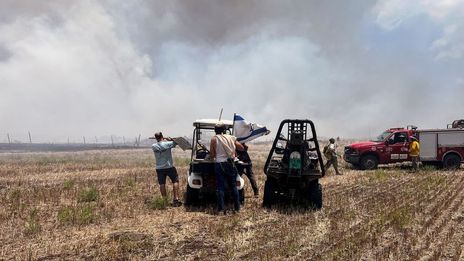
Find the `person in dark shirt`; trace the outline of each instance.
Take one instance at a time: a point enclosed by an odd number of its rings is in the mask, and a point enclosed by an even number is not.
[[[248,153],[248,147],[245,143],[241,145],[245,146],[243,147],[246,149],[242,151],[236,150],[237,157],[241,162],[245,163],[245,164],[241,166],[241,164],[237,164],[238,171],[241,173],[245,174],[248,178],[250,182],[255,196],[259,196],[259,191],[257,185],[252,168],[252,162],[250,157]]]

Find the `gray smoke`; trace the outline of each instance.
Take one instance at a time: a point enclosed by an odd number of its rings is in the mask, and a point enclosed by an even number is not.
[[[312,118],[321,136],[364,137],[375,134],[388,127],[412,124],[427,128],[445,126],[454,119],[462,118],[464,86],[463,71],[464,41],[463,1],[447,1],[447,5],[426,1],[400,1],[396,0],[362,1],[222,1],[76,1],[45,1],[7,0],[0,4],[0,142],[9,133],[25,133],[29,130],[42,140],[62,141],[69,136],[125,135],[131,138],[139,133],[146,137],[159,129],[170,135],[190,135],[192,121],[198,118],[215,118],[224,107],[224,118],[231,118],[235,111],[247,119],[267,125],[273,130],[283,118]]]

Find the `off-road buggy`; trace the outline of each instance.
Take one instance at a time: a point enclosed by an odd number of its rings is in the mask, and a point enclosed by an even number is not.
[[[185,205],[189,206],[194,205],[204,205],[213,202],[216,198],[216,187],[217,189],[214,164],[215,164],[214,160],[209,158],[209,148],[211,138],[215,135],[214,128],[219,121],[212,119],[205,119],[201,120],[196,120],[193,124],[194,128],[193,135],[191,160],[190,161],[188,173],[188,180],[185,197]],[[244,179],[239,174],[236,180],[236,184],[238,189],[241,203],[244,204]],[[224,120],[220,121],[225,125],[227,135],[232,133],[233,122],[231,121]],[[240,164],[244,164],[246,163],[236,162],[237,167],[240,168]],[[226,201],[228,196],[231,193],[226,193]],[[227,191],[231,189],[226,187]]]
[[[264,189],[263,206],[269,208],[273,205],[279,202],[287,202],[303,204],[306,207],[310,207],[318,209],[322,208],[322,188],[318,180],[325,175],[324,165],[317,138],[315,127],[312,121],[308,120],[292,120],[288,119],[281,122],[264,167],[264,172],[267,177]]]

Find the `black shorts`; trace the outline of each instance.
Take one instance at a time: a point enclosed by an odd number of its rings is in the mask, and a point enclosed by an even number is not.
[[[178,182],[178,176],[177,171],[175,167],[170,167],[172,168],[162,169],[156,169],[156,171],[159,185],[160,184],[166,184],[166,179],[167,175],[171,180],[173,184],[174,183]]]

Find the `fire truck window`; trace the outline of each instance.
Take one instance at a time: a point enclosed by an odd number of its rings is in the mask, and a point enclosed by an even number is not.
[[[395,143],[402,143],[407,142],[407,134],[405,133],[396,133],[395,136]]]
[[[390,137],[389,136],[388,143],[390,144],[394,144],[395,142],[395,136],[394,135]]]

